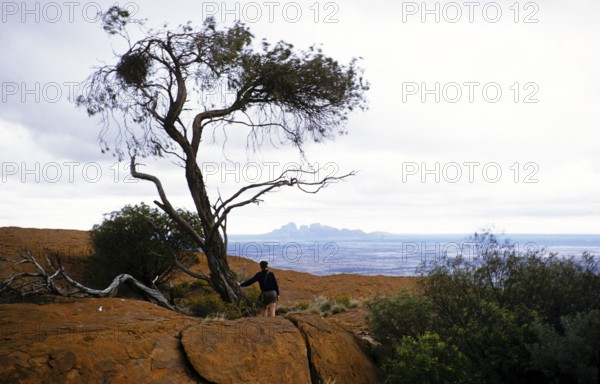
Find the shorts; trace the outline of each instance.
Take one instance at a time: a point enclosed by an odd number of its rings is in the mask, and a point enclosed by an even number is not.
[[[277,292],[273,290],[269,290],[271,291],[266,291],[261,293],[262,302],[265,306],[271,304],[276,303],[277,299]]]

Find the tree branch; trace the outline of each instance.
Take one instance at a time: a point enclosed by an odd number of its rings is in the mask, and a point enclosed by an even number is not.
[[[155,203],[186,231],[197,243],[200,247],[204,247],[204,240],[190,224],[178,214],[174,207],[171,204],[167,197],[161,182],[156,176],[139,172],[136,170],[135,155],[131,155],[130,172],[132,176],[138,179],[150,181],[154,183],[156,187],[162,203],[156,202]]]
[[[329,176],[315,182],[307,182],[294,177],[287,178],[286,175],[291,172],[301,174],[315,174],[319,171],[308,171],[300,169],[287,169],[278,177],[267,182],[251,184],[241,188],[228,199],[215,206],[214,208],[217,221],[215,225],[207,235],[207,239],[213,232],[225,223],[228,215],[233,209],[238,208],[253,203],[257,204],[261,202],[260,197],[265,194],[275,189],[285,186],[297,186],[302,192],[314,194],[318,192],[331,183],[341,181],[357,173],[353,171],[343,176]],[[234,203],[234,201],[241,197],[246,192],[259,189],[254,195],[247,199]],[[306,187],[318,187],[314,190],[310,190]]]
[[[180,261],[176,255],[174,255],[173,258],[176,266],[185,273],[192,277],[206,281],[211,284],[211,280],[210,277],[202,274],[197,273],[191,270],[187,267]],[[152,254],[163,257],[167,257],[166,256],[159,254],[155,252],[151,251]]]

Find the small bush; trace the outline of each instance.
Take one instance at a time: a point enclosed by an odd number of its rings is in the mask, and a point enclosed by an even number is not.
[[[188,282],[183,282],[183,283],[173,286],[170,290],[170,292],[172,299],[179,299],[183,298],[186,294],[190,292],[191,288],[191,284]]]
[[[335,303],[331,306],[330,313],[332,314],[336,314],[344,312],[348,309],[346,305],[339,303]]]
[[[279,315],[284,315],[290,313],[292,309],[290,307],[286,306],[278,306],[276,310],[276,314]]]
[[[224,313],[228,310],[226,305],[218,296],[214,295],[201,295],[191,299],[186,303],[186,307],[191,315],[202,317],[206,317],[213,316],[220,313]]]
[[[351,308],[357,308],[360,302],[353,300],[346,296],[342,296],[331,298],[324,296],[316,296],[311,302],[301,301],[291,308],[285,308],[287,312],[284,313],[295,312],[307,312],[317,314],[323,317],[344,312]]]
[[[233,304],[223,302],[221,298],[213,292],[207,293],[203,292],[196,296],[187,300],[183,306],[190,315],[206,318],[214,318],[237,319],[244,316],[255,316],[262,308],[262,304],[260,300],[260,290],[256,287],[252,287],[245,293],[249,303],[238,308]]]

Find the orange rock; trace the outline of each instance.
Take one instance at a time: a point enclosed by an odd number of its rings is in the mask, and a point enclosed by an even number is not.
[[[225,321],[211,322],[186,329],[182,334],[182,344],[191,363],[201,377],[213,383],[225,384],[252,383],[268,384],[273,383],[293,383],[304,384],[311,383],[310,373],[305,342],[301,334],[290,320],[279,317],[273,318],[246,318],[233,321]]]
[[[337,324],[327,321],[316,314],[304,313],[297,313],[288,316],[296,325],[305,338],[308,352],[313,382],[324,383],[332,382],[339,383],[375,383],[380,382],[380,373],[372,360],[365,352],[361,343],[354,335]]]
[[[0,382],[5,383],[154,383],[199,383],[197,373],[190,369],[185,356],[180,348],[179,337],[181,330],[198,322],[198,319],[181,315],[146,302],[120,299],[83,299],[68,303],[43,305],[27,304],[5,304],[0,306]]]

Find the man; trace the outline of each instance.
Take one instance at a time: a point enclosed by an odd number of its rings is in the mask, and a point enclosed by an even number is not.
[[[268,270],[268,261],[262,261],[259,263],[261,271],[257,273],[251,278],[239,284],[242,287],[246,287],[256,282],[258,282],[262,293],[261,296],[264,307],[262,315],[274,317],[276,314],[276,303],[278,300],[279,294],[279,288],[274,273]]]

